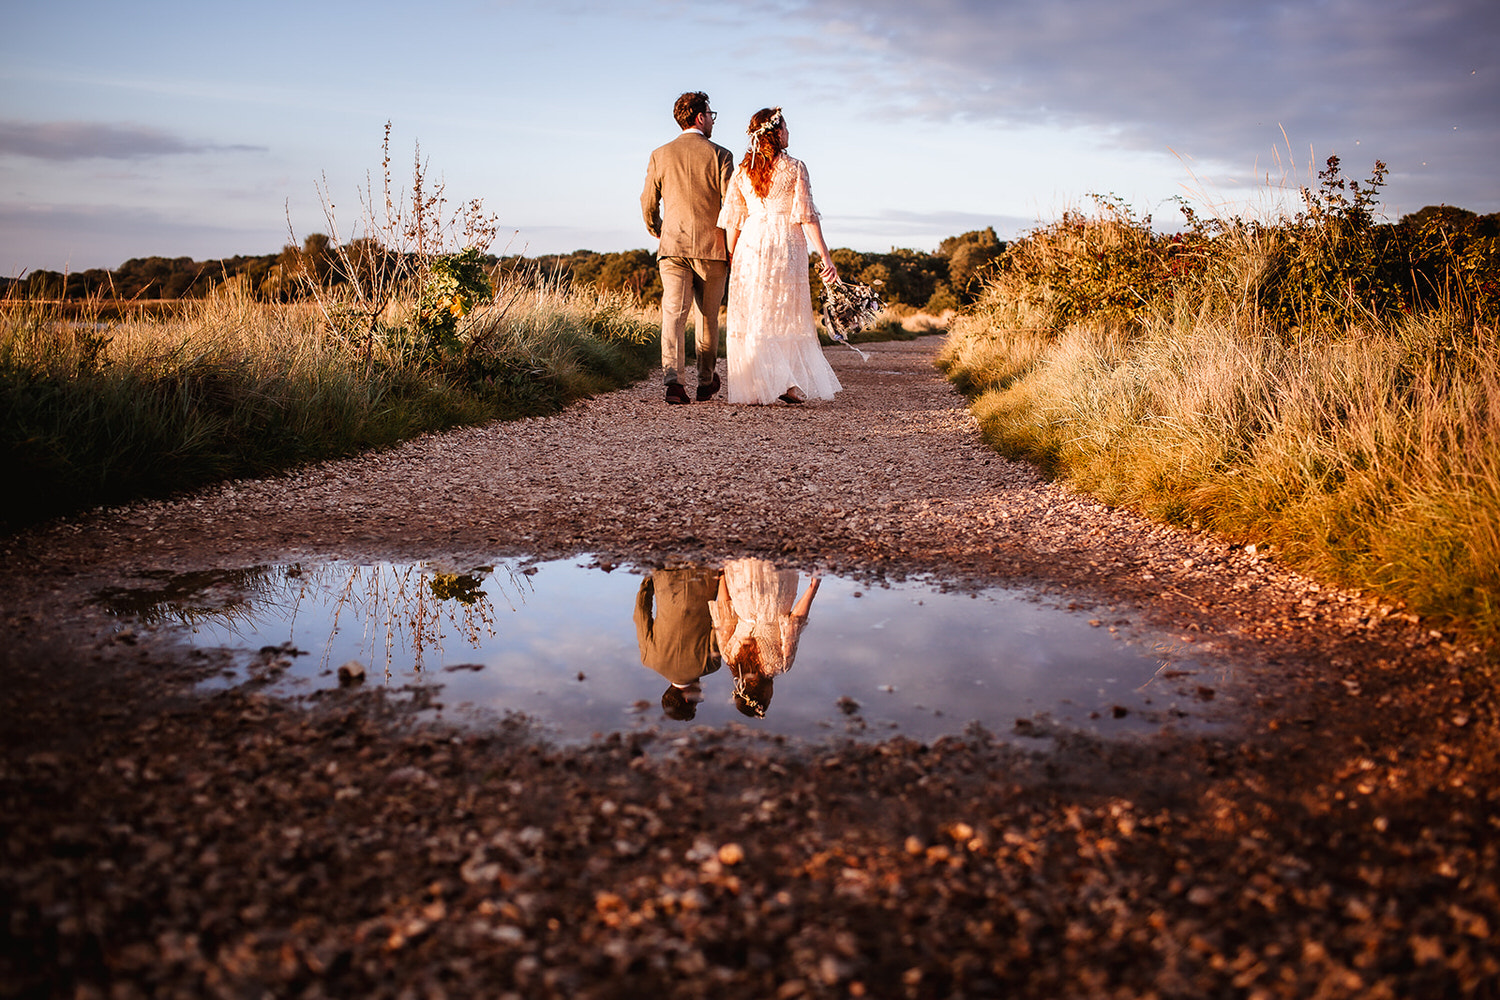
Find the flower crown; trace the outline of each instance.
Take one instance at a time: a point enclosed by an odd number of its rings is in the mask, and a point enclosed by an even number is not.
[[[769,119],[757,127],[747,129],[747,134],[753,138],[757,139],[778,129],[784,123],[781,107],[775,107]]]
[[[758,718],[765,718],[769,706],[762,703],[750,694],[742,677],[734,677],[733,696],[743,702],[754,714]]]

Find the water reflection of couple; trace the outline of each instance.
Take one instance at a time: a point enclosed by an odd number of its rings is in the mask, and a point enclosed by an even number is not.
[[[684,405],[691,401],[682,380],[685,364],[685,330],[689,310],[698,306],[696,400],[705,402],[722,387],[715,369],[719,307],[728,285],[728,402],[801,404],[809,399],[831,399],[842,387],[820,348],[813,316],[808,271],[809,244],[821,255],[820,277],[827,284],[840,278],[823,236],[805,164],[787,154],[789,131],[780,107],[763,109],[750,118],[748,151],[736,169],[730,151],[711,142],[716,115],[703,92],[689,92],[678,97],[673,114],[682,131],[676,139],[652,152],[641,202],[648,231],[659,239],[658,262],[663,286],[661,346],[667,403]]]
[[[721,654],[733,677],[733,700],[737,709],[748,717],[764,718],[774,691],[774,677],[790,669],[820,581],[814,574],[799,598],[799,573],[793,569],[780,570],[768,561],[753,558],[730,560],[719,574],[700,568],[656,570],[641,586],[636,602],[635,619],[643,663],[671,681],[661,701],[667,716],[684,721],[693,718],[702,695],[701,678],[719,669]]]

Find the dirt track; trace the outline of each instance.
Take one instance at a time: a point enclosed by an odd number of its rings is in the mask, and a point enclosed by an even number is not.
[[[1497,989],[1496,721],[1486,656],[1375,604],[1305,579],[1222,539],[1168,529],[1077,496],[986,450],[960,400],[931,368],[934,339],[829,354],[847,388],[837,401],[801,407],[665,406],[654,382],[579,405],[556,417],[461,431],[283,479],[235,484],[194,497],[72,519],[0,542],[7,623],[1,893],[8,920],[0,940],[0,995],[271,995],[774,996],[1494,996]],[[94,608],[89,595],[142,574],[316,559],[556,556],[589,552],[614,562],[713,561],[748,553],[852,575],[932,574],[959,583],[1026,583],[1079,606],[1108,603],[1235,663],[1243,683],[1219,700],[1238,725],[1230,738],[1170,736],[1118,746],[1063,733],[1040,755],[982,738],[809,747],[715,734],[684,741],[631,737],[577,750],[546,750],[516,733],[458,734],[413,730],[380,695],[336,693],[293,707],[246,688],[203,700],[181,686],[215,665],[148,630],[121,631]]]

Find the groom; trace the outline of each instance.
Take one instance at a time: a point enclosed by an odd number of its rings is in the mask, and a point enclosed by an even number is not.
[[[696,400],[705,401],[722,387],[716,371],[719,313],[727,284],[729,261],[724,232],[716,223],[733,170],[733,157],[730,151],[710,141],[716,116],[704,92],[688,92],[678,97],[672,114],[682,131],[675,140],[652,151],[641,201],[644,220],[651,235],[659,239],[658,262],[663,288],[661,348],[667,404],[688,404],[690,400],[681,378],[686,365],[685,332],[689,309],[696,304],[699,315],[696,340],[697,379]]]

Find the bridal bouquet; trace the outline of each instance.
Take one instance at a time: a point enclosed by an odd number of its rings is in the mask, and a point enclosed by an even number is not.
[[[868,285],[839,281],[824,284],[823,318],[830,338],[851,348],[863,358],[868,357],[850,342],[849,337],[867,326],[871,320],[882,311],[884,304],[875,288]]]

